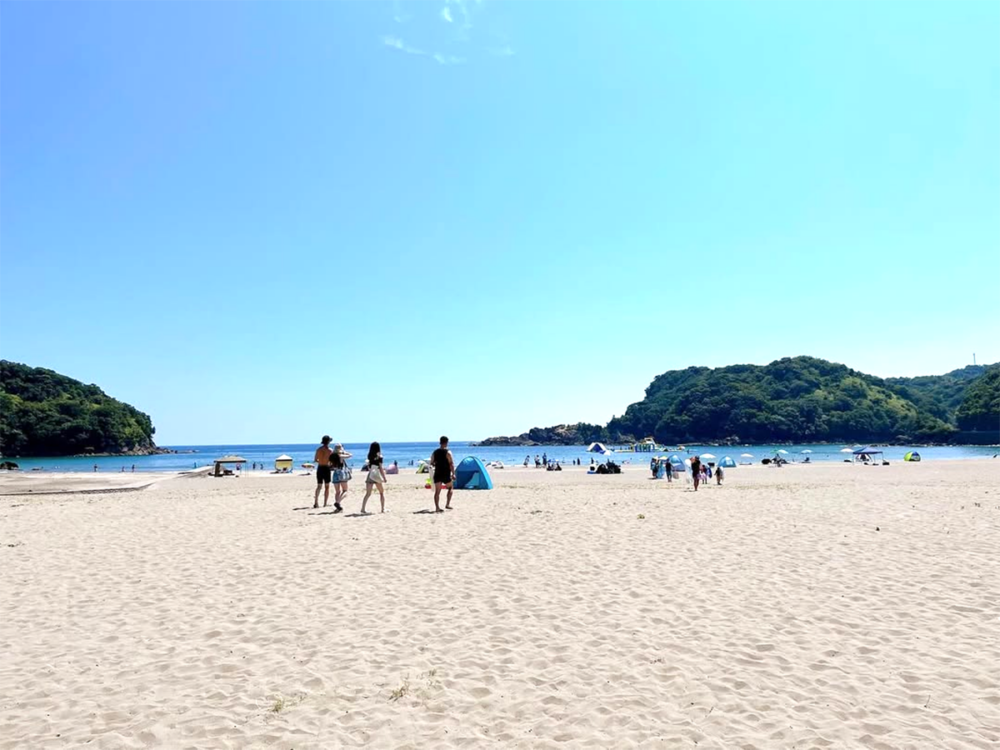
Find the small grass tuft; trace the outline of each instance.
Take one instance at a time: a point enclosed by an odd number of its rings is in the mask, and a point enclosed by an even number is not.
[[[410,687],[409,680],[407,676],[399,687],[391,691],[390,696],[390,701],[395,702],[399,700],[408,694]]]
[[[638,520],[643,520],[646,518],[645,515],[640,513],[637,517]]]
[[[283,696],[279,695],[275,700],[270,710],[271,712],[276,714],[281,713],[285,709],[287,705],[287,701]]]

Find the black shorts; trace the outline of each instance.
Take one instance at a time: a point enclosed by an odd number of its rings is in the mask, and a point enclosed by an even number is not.
[[[451,474],[447,474],[441,475],[436,473],[433,477],[433,484],[448,484],[452,482]]]
[[[329,484],[331,481],[331,468],[328,466],[318,466],[316,472],[317,484]]]

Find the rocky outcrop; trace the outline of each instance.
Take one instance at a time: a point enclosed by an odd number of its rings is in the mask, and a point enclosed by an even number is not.
[[[545,428],[537,427],[517,436],[501,436],[488,438],[476,444],[483,446],[535,446],[558,445],[586,445],[592,442],[629,442],[633,440],[632,436],[616,434],[610,435],[603,427],[582,423],[569,425],[563,424]]]

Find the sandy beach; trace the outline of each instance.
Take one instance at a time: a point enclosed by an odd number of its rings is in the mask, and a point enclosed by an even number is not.
[[[146,489],[103,493],[91,475],[60,476],[59,487],[84,487],[88,494],[38,495],[51,477],[0,477],[0,642],[0,748],[236,748],[433,747],[970,748],[1000,748],[1000,459],[862,467],[839,464],[731,469],[725,486],[690,492],[690,485],[652,481],[638,464],[619,476],[587,476],[580,467],[557,473],[519,469],[495,470],[492,492],[456,492],[456,510],[435,516],[422,478],[408,472],[390,478],[387,515],[358,516],[364,482],[353,481],[344,516],[311,509],[314,481],[310,476],[160,477]]]

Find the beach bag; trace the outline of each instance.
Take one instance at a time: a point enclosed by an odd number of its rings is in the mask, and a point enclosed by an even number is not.
[[[380,483],[384,482],[378,467],[379,466],[375,465],[370,468],[368,472],[367,481],[375,483]]]
[[[343,470],[344,472],[345,481],[351,481],[352,477],[352,471],[349,465],[345,462]]]

